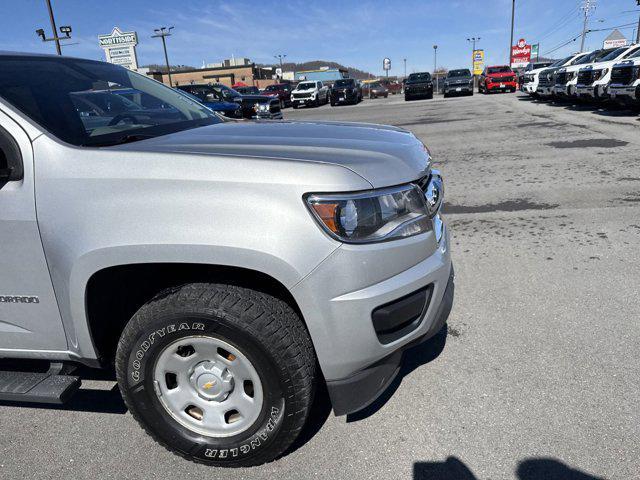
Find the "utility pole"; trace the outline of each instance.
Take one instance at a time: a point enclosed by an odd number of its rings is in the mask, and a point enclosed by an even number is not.
[[[151,38],[161,38],[163,46],[166,65],[169,83],[169,86],[172,87],[172,80],[166,45],[166,40],[164,39],[168,36],[171,36],[171,31],[174,27],[172,26],[167,29],[166,27],[162,27],[154,30],[156,34],[151,36]]]
[[[281,74],[280,76],[282,80],[283,68],[283,59],[288,55],[284,54],[278,54],[273,57],[279,59]]]
[[[508,65],[511,66],[511,53],[513,45],[514,33],[515,10],[515,0],[513,0],[512,2],[512,6],[511,27],[511,34],[509,47],[508,52]]]
[[[60,41],[57,35],[57,30],[53,11],[51,3],[51,0],[46,0],[52,29],[54,37],[53,38],[55,42],[57,54],[62,56]]]
[[[434,74],[436,81],[436,93],[440,92],[439,91],[439,79],[437,75],[437,53],[438,45],[433,45],[434,51]]]
[[[51,3],[51,0],[46,0],[46,2],[50,19],[53,35],[51,38],[47,38],[44,29],[41,28],[36,30],[36,34],[41,38],[43,42],[54,41],[56,46],[56,51],[58,55],[62,55],[61,46],[60,40],[66,38],[71,38],[71,34],[72,30],[70,26],[61,26],[59,31],[65,35],[65,37],[58,36],[54,15]]]
[[[640,44],[640,18],[639,16],[638,24],[636,40],[636,43]],[[640,6],[640,0],[637,0],[638,5]]]
[[[582,36],[581,45],[580,51],[583,52],[585,43],[588,26],[588,20],[591,13],[596,7],[596,0],[584,0],[583,5],[581,8],[584,13],[584,20]]]
[[[407,68],[406,70],[407,63],[407,59],[405,58],[403,59],[404,63],[404,78],[408,77],[407,76]]]

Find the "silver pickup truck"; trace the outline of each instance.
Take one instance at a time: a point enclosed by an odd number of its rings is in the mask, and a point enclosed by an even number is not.
[[[426,147],[405,129],[368,124],[230,120],[219,116],[189,97],[124,68],[95,61],[63,57],[0,53],[0,357],[19,367],[0,371],[0,401],[62,403],[80,387],[79,365],[113,370],[129,412],[157,442],[185,458],[219,466],[252,466],[276,459],[295,440],[307,420],[317,384],[326,383],[335,414],[342,415],[367,407],[389,384],[399,370],[403,350],[440,332],[452,307],[454,286],[447,230],[441,216],[443,184]],[[27,371],[33,360],[46,361],[44,369]]]

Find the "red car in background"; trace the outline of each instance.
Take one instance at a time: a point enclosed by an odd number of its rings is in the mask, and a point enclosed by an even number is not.
[[[389,94],[395,95],[401,93],[403,89],[403,85],[400,83],[396,81],[385,80],[381,80],[380,83],[387,89]]]
[[[518,89],[517,74],[508,66],[487,66],[480,77],[479,86],[479,92],[486,94],[496,91],[507,92],[505,91],[514,92]]]
[[[262,94],[263,95],[274,97],[278,97],[280,101],[281,108],[291,106],[291,93],[293,88],[290,84],[286,83],[280,83],[267,86],[263,91]]]

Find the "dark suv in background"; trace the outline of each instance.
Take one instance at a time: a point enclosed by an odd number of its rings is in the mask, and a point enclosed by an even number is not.
[[[419,98],[433,99],[433,84],[431,74],[427,72],[421,72],[419,73],[414,73],[410,74],[405,83],[405,101],[408,101]]]
[[[460,69],[456,70],[450,70],[447,74],[447,76],[444,82],[444,96],[445,98],[452,95],[462,94],[467,95],[473,95],[474,91],[474,79],[469,69]]]
[[[190,84],[188,85],[179,85],[177,88],[193,95],[203,101],[215,101],[236,102],[241,105],[242,113],[242,117],[248,119],[283,119],[279,99],[263,95],[243,95],[228,86],[221,84]]]
[[[362,101],[362,88],[360,82],[355,79],[338,79],[333,85],[330,91],[330,99],[331,107],[342,103],[351,104],[356,104]]]

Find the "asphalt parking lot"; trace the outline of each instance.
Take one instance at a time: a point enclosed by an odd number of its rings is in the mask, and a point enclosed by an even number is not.
[[[190,463],[158,447],[129,416],[111,380],[85,381],[82,392],[64,409],[0,405],[0,478],[180,478],[271,479],[275,478],[378,479],[543,479],[640,478],[640,363],[638,355],[640,332],[640,118],[635,113],[535,102],[520,93],[408,102],[397,96],[364,102],[360,105],[284,111],[286,119],[358,121],[393,124],[411,130],[428,145],[446,180],[446,209],[456,270],[456,300],[446,334],[406,353],[404,369],[387,394],[365,411],[347,418],[330,415],[325,394],[319,394],[310,426],[293,450],[279,461],[250,470],[221,471]]]

